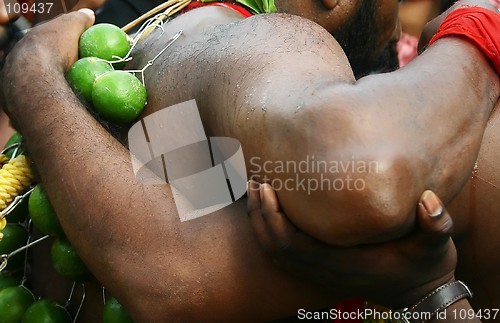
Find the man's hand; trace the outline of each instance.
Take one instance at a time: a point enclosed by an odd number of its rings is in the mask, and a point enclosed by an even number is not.
[[[29,31],[16,45],[6,58],[5,65],[2,72],[2,85],[1,90],[3,106],[8,114],[14,113],[9,108],[9,102],[24,100],[30,100],[29,95],[32,75],[42,73],[46,70],[56,71],[64,74],[68,69],[78,58],[78,41],[81,34],[94,23],[95,17],[93,11],[88,9],[84,9],[79,11],[61,15],[53,20],[40,24]],[[18,112],[22,115],[22,111]]]
[[[291,273],[328,288],[341,289],[354,297],[361,297],[392,308],[398,308],[412,304],[430,291],[453,278],[457,259],[455,247],[449,235],[452,228],[452,220],[442,204],[435,194],[429,191],[424,192],[418,206],[418,226],[413,233],[396,241],[392,241],[379,244],[345,248],[327,245],[299,231],[287,218],[281,210],[276,194],[268,184],[260,185],[250,181],[248,191],[248,210],[254,230],[260,243],[279,265]]]
[[[33,62],[37,65],[42,65],[53,64],[60,68],[67,70],[72,63],[78,58],[78,39],[83,32],[94,23],[95,17],[93,11],[87,9],[83,9],[79,11],[61,15],[50,21],[43,23],[32,29],[25,36],[15,47],[9,56],[7,70],[12,69],[15,64]],[[24,70],[20,68],[16,71]]]

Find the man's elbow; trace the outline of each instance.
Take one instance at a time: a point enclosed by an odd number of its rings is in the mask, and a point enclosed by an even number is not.
[[[363,191],[357,192],[353,192],[353,198],[361,199],[365,199],[367,202],[359,204],[358,211],[362,213],[369,225],[364,228],[366,231],[366,238],[364,243],[379,242],[398,238],[410,231],[415,221],[415,216],[419,194],[416,189],[418,179],[414,178],[411,165],[406,158],[392,158],[386,162],[381,162],[377,172],[363,177],[366,185]]]
[[[353,160],[349,161],[358,165],[351,166],[348,172],[335,172],[315,179],[323,181],[323,189],[311,192],[307,195],[279,194],[285,212],[300,229],[322,241],[333,245],[348,246],[380,242],[400,237],[411,229],[419,195],[415,193],[414,180],[408,163],[403,159],[388,159],[384,157],[375,162],[367,162],[376,158]]]

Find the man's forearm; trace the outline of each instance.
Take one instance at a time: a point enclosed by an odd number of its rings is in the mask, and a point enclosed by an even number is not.
[[[41,77],[31,78],[26,72],[21,76],[6,75],[6,79],[15,79],[9,96],[12,100],[9,104],[14,105],[10,114],[19,131],[23,134],[32,159],[67,236],[96,276],[105,283],[110,290],[123,290],[118,284],[123,284],[123,272],[116,271],[126,264],[118,258],[126,256],[131,264],[145,262],[143,257],[148,257],[145,245],[153,246],[161,241],[160,236],[168,237],[168,225],[165,221],[172,210],[165,207],[170,200],[169,192],[165,189],[143,186],[134,178],[130,166],[130,158],[125,148],[100,126],[85,109],[70,89],[62,73],[53,67],[33,66],[27,61],[24,70],[38,73]],[[145,234],[149,234],[152,241],[141,241]],[[166,214],[163,218],[150,214]],[[150,227],[156,225],[158,234]],[[143,272],[144,277],[150,276]],[[146,254],[140,254],[142,249]],[[128,252],[120,249],[127,248]]]

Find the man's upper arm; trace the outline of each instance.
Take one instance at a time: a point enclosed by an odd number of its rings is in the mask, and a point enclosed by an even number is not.
[[[326,40],[317,47],[301,48],[287,52],[281,60],[262,73],[263,81],[256,88],[266,90],[266,105],[260,113],[262,96],[258,96],[245,105],[239,117],[253,120],[251,131],[236,129],[237,138],[252,137],[244,143],[250,174],[258,181],[270,181],[277,191],[284,210],[295,224],[305,231],[326,242],[345,245],[382,241],[401,236],[410,229],[414,221],[415,209],[420,193],[427,189],[436,190],[446,203],[458,192],[469,175],[478,152],[485,124],[499,92],[498,77],[480,52],[469,43],[458,39],[444,39],[434,45],[407,67],[393,73],[369,76],[354,82],[343,67],[346,62],[343,54],[330,45],[334,43],[319,32],[317,39]],[[301,62],[300,66],[290,68],[293,62]]]

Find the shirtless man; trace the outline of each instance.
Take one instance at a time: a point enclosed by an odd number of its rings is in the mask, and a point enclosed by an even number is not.
[[[297,208],[294,220],[299,223],[301,214],[319,214],[323,209],[339,211],[328,228],[333,243],[354,244],[360,241],[380,241],[402,236],[413,228],[415,206],[422,191],[432,187],[448,200],[459,190],[473,166],[485,124],[498,98],[498,76],[481,52],[467,42],[457,39],[441,39],[415,62],[399,72],[355,80],[342,50],[326,31],[308,20],[286,15],[258,16],[245,20],[229,9],[212,7],[194,10],[179,17],[166,26],[165,35],[154,43],[144,42],[136,53],[137,65],[143,65],[140,57],[157,53],[179,29],[185,33],[156,67],[168,70],[169,74],[146,74],[149,96],[147,115],[167,106],[196,98],[208,135],[225,135],[240,139],[247,157],[301,160],[293,146],[310,149],[307,153],[325,153],[327,144],[332,154],[344,151],[350,160],[353,149],[360,158],[380,161],[381,171],[365,178],[369,191],[352,194],[333,194],[327,203],[320,202],[328,191],[300,199],[304,205],[297,205],[292,192],[284,192],[280,198],[284,207]],[[141,321],[229,319],[246,315],[256,320],[292,313],[297,307],[326,306],[331,300],[274,269],[255,247],[246,218],[234,216],[245,212],[242,201],[209,216],[183,223],[178,220],[168,186],[147,186],[137,182],[131,169],[128,152],[88,114],[66,84],[64,72],[76,58],[76,39],[91,21],[79,12],[32,30],[12,55],[5,70],[4,91],[8,112],[24,135],[40,175],[68,237],[97,278],[122,302],[136,319]],[[275,1],[280,11],[300,14],[320,23],[332,33],[351,19],[361,3],[357,1],[288,1]],[[368,53],[380,51],[394,32],[396,1],[380,1],[373,13],[376,22],[383,26]],[[246,100],[236,85],[270,93],[264,110],[258,103],[263,97]],[[424,294],[439,285],[440,281],[434,277],[404,288],[427,288]],[[356,207],[362,208],[366,223],[353,223],[348,216],[357,215]],[[436,84],[451,84],[450,94],[445,97]],[[314,234],[314,227],[303,217],[302,227]],[[342,160],[343,156],[328,155],[327,160]],[[326,134],[318,144],[316,132]],[[333,293],[343,295],[348,293],[340,288]],[[247,111],[254,121],[246,122]],[[428,129],[444,129],[436,134]],[[344,227],[355,231],[346,235]],[[446,56],[452,47],[454,57]],[[403,123],[407,133],[399,131]],[[376,223],[382,214],[385,220]],[[216,79],[225,75],[230,79]]]

